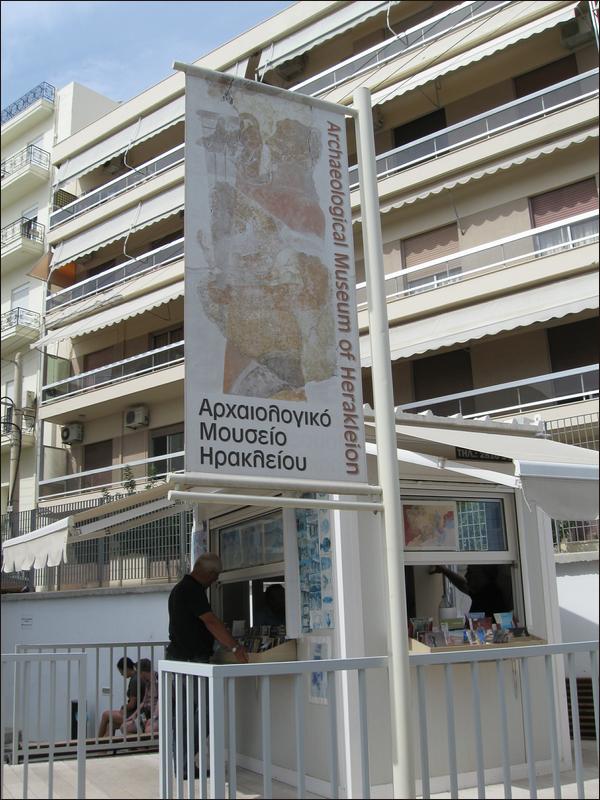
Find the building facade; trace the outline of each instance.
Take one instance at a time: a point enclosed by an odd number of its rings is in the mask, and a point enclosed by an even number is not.
[[[395,406],[399,414],[399,447],[411,447],[407,416],[426,429],[430,411],[456,429],[479,435],[504,430],[515,438],[538,435],[598,449],[598,161],[597,152],[598,52],[586,2],[301,2],[198,60],[199,65],[347,105],[360,85],[371,89]],[[53,254],[46,286],[43,334],[35,341],[45,355],[38,413],[43,433],[58,426],[62,443],[56,451],[43,445],[39,455],[37,525],[114,500],[134,503],[132,495],[159,488],[166,474],[183,468],[185,346],[183,241],[185,150],[183,74],[175,74],[61,141],[53,149],[55,210],[49,215],[47,240]],[[431,566],[494,564],[520,618],[539,636],[553,642],[560,634],[547,598],[556,590],[554,566],[529,567],[548,543],[534,513],[502,483],[466,480],[446,471],[439,477],[413,463],[401,468],[401,489],[410,504],[452,502],[461,521],[460,548],[450,561],[442,554],[408,555],[409,610],[415,617],[435,616],[443,589]],[[122,529],[110,537],[68,545],[68,563],[35,571],[31,581],[37,590],[113,588],[116,596],[144,585],[155,607],[188,564],[192,514],[184,511]],[[209,525],[210,546],[226,556],[223,586],[214,602],[227,620],[247,612],[266,582],[289,582],[290,524],[284,515],[250,515],[234,511]],[[315,628],[299,603],[294,622],[300,657],[310,657],[310,633],[323,629],[334,655],[370,654],[385,649],[385,621],[366,625],[385,605],[382,542],[371,548],[347,518],[349,549],[336,565],[337,603],[360,620],[350,649],[344,649],[321,615]],[[372,403],[368,313],[364,280],[355,131],[348,127],[364,399]],[[557,550],[585,549],[585,579],[597,594],[597,522],[579,519],[553,527]],[[432,441],[418,450],[434,458],[452,458],[475,470],[486,461],[486,452]],[[226,545],[249,524],[263,555],[253,562]],[[153,638],[164,638],[165,616],[153,627],[138,597],[130,597]],[[360,592],[344,585],[343,575],[357,573]],[[389,776],[375,755],[377,782],[385,784]],[[538,417],[536,426],[509,420]],[[494,453],[500,466],[507,456]]]
[[[59,90],[47,83],[42,83],[2,110],[2,410],[2,473],[1,506],[4,535],[19,530],[19,512],[23,519],[30,517],[37,507],[37,474],[40,443],[54,451],[62,450],[60,431],[53,426],[46,427],[43,439],[38,438],[39,422],[38,413],[43,375],[43,362],[39,350],[29,348],[39,337],[43,330],[48,251],[47,231],[53,202],[51,152],[57,141],[64,139],[114,107],[116,103],[81,85],[73,83]]]

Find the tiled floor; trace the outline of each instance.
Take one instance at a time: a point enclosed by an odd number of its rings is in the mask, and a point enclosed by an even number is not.
[[[153,800],[159,798],[158,775],[158,754],[149,754],[118,756],[88,759],[86,771],[86,795],[89,800],[121,799],[126,800]],[[56,761],[54,767],[54,799],[59,800],[69,800],[76,797],[76,761]],[[32,800],[48,800],[48,764],[35,763],[29,766],[28,797]],[[262,776],[238,767],[237,778],[237,797],[245,800],[262,797]],[[23,797],[23,767],[4,767],[2,797],[11,800]],[[585,798],[599,798],[598,770],[595,752],[587,749],[584,753],[585,785]],[[578,797],[574,771],[561,775],[562,797],[566,799]],[[284,800],[297,797],[295,787],[273,780],[272,797]],[[538,798],[555,798],[551,776],[537,776]],[[514,780],[512,784],[512,795],[515,800],[530,797],[527,780]],[[492,799],[505,797],[503,784],[486,786],[486,797]],[[477,788],[459,790],[459,798],[478,798]],[[451,798],[449,793],[432,794],[432,798]],[[321,795],[306,793],[305,797],[316,799]],[[195,797],[199,797],[199,787],[197,781]],[[379,797],[389,796],[373,792]]]

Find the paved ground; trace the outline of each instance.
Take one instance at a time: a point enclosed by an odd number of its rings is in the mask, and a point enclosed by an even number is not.
[[[87,800],[121,799],[126,800],[152,800],[159,798],[158,785],[158,754],[149,754],[118,756],[88,759],[86,774]],[[57,761],[54,766],[54,799],[59,800],[69,800],[76,797],[76,761]],[[48,800],[48,765],[43,763],[30,764],[28,796],[32,800]],[[237,798],[244,800],[262,797],[262,775],[239,768]],[[23,766],[4,767],[2,797],[11,800],[23,797],[22,782]],[[585,798],[599,798],[598,769],[594,750],[584,750],[585,783]],[[574,771],[562,775],[562,798],[578,798]],[[538,798],[555,798],[551,776],[537,777]],[[284,800],[297,797],[295,788],[274,780],[272,796]],[[530,797],[527,780],[512,781],[512,797],[516,800]],[[486,786],[486,798],[505,798],[503,784]],[[478,798],[477,788],[459,790],[459,798]],[[432,798],[451,798],[449,793],[432,794]],[[318,799],[319,795],[307,793],[306,798]],[[195,796],[199,797],[199,787],[197,781]]]

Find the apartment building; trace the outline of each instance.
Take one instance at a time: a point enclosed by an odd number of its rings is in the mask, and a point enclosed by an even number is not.
[[[2,219],[1,262],[2,288],[1,344],[2,364],[1,387],[2,399],[2,480],[1,493],[2,533],[16,535],[20,511],[23,519],[33,516],[37,505],[37,461],[40,449],[35,444],[43,442],[49,454],[49,470],[64,471],[64,455],[59,430],[53,425],[46,426],[43,439],[38,438],[38,412],[42,384],[40,351],[29,348],[42,334],[45,301],[48,249],[47,233],[52,204],[53,169],[50,154],[57,141],[68,137],[118,104],[77,83],[72,83],[59,90],[44,81],[2,110],[2,171],[1,175]]]
[[[206,56],[196,63],[326,99],[349,104],[358,85],[372,91],[395,403],[402,411],[506,419],[522,414],[541,417],[566,440],[597,448],[598,334],[597,293],[597,50],[586,3],[545,2],[403,3],[320,3],[299,3]],[[48,219],[47,241],[53,253],[45,303],[46,334],[37,343],[46,352],[38,416],[44,427],[61,426],[65,470],[57,475],[55,454],[45,447],[40,451],[39,506],[71,508],[143,489],[183,464],[183,313],[184,115],[183,75],[175,74],[55,145],[52,158],[56,168],[53,210]],[[365,284],[358,285],[365,401],[371,397]],[[350,164],[359,282],[362,277],[360,213],[355,157]],[[597,538],[597,529],[587,524],[581,538]],[[350,150],[355,149],[353,127],[349,125]]]

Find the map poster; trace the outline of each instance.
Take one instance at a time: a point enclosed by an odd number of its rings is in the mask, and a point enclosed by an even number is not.
[[[185,423],[186,471],[365,482],[366,475],[351,216],[349,198],[345,118],[344,109],[228,75],[202,70],[202,77],[188,72],[186,79],[185,269],[186,406]]]
[[[422,503],[402,503],[404,521],[405,541],[406,550],[437,550],[454,551],[458,550],[457,515],[457,506],[455,501],[426,501]]]

